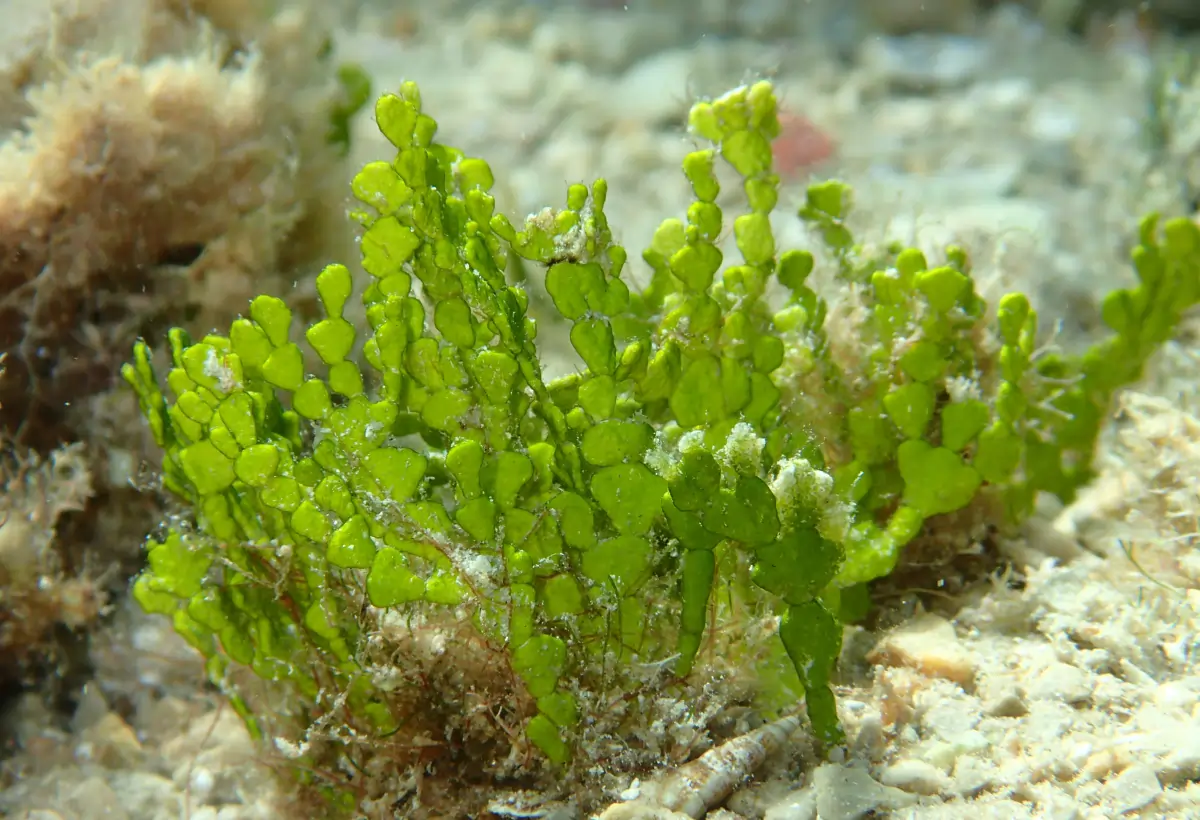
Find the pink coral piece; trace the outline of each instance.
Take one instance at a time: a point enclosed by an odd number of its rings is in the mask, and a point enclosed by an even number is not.
[[[834,155],[836,147],[831,137],[805,117],[781,110],[778,115],[780,126],[780,132],[771,145],[775,169],[784,178],[795,177],[800,173],[827,160]]]

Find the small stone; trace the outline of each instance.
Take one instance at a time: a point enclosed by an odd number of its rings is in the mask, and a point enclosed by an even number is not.
[[[82,732],[94,725],[110,713],[109,705],[95,683],[89,683],[83,689],[71,720],[71,729],[76,732]]]
[[[1125,769],[1122,773],[1105,784],[1104,792],[1112,808],[1121,813],[1136,811],[1153,803],[1162,793],[1162,786],[1152,768],[1144,764],[1135,764]]]
[[[151,702],[143,709],[139,709],[135,716],[135,728],[146,736],[169,737],[179,734],[194,716],[196,708],[183,699],[172,696],[166,696]]]
[[[830,764],[820,766],[814,773],[812,787],[816,795],[817,810],[821,820],[858,820],[879,809],[899,809],[913,804],[919,798],[900,789],[883,785],[874,780],[866,770]]]
[[[740,33],[754,37],[770,36],[776,32],[787,29],[789,25],[793,25],[796,14],[796,5],[790,0],[759,0],[755,2],[739,2],[730,4],[733,14],[732,22],[735,30]]]
[[[923,711],[921,718],[921,724],[943,740],[950,743],[955,743],[974,729],[983,717],[978,702],[975,698],[957,698],[941,698]]]
[[[975,675],[974,662],[962,645],[951,623],[935,615],[925,614],[917,617],[887,634],[866,658],[871,662],[889,666],[911,668],[925,675],[949,680],[969,689],[973,684]]]
[[[262,804],[246,805],[227,804],[220,807],[218,811],[216,820],[274,820],[278,816]],[[576,815],[563,816],[550,813],[544,820],[572,820]]]
[[[1086,820],[1078,800],[1075,796],[1059,792],[1049,791],[1038,802],[1038,812],[1035,816],[1041,820]],[[1005,818],[1012,817],[1012,814],[1004,814]]]
[[[106,767],[116,769],[129,767],[142,759],[144,750],[133,729],[117,714],[109,712],[82,733],[83,741],[80,745],[80,752],[82,756]]]
[[[677,162],[676,158],[664,156],[663,145],[657,134],[642,123],[626,121],[617,124],[603,144],[600,159],[600,167],[607,169],[611,168],[640,178],[670,163]]]
[[[962,756],[956,760],[953,771],[953,781],[952,788],[955,793],[964,797],[971,797],[993,786],[997,779],[997,770],[991,762],[972,756]]]
[[[1055,781],[1066,782],[1074,780],[1079,774],[1081,770],[1081,763],[1086,763],[1086,758],[1078,755],[1071,755],[1067,749],[1054,748],[1050,750],[1042,745],[1042,753],[1029,756],[1029,771],[1033,782]]]
[[[198,800],[205,801],[212,793],[215,787],[215,778],[213,773],[205,767],[197,766],[191,771],[188,782],[188,790],[190,794],[195,795]]]
[[[1102,780],[1108,777],[1119,766],[1116,754],[1112,749],[1103,749],[1088,756],[1083,763],[1082,771],[1088,780]]]
[[[1025,124],[1027,133],[1035,140],[1052,143],[1064,143],[1070,141],[1079,134],[1081,126],[1080,118],[1062,105],[1061,101],[1050,99],[1037,102],[1030,111]]]
[[[967,95],[968,99],[975,104],[994,111],[1003,112],[1018,110],[1026,107],[1035,96],[1034,84],[1026,78],[1005,78],[999,80],[978,83]]]
[[[533,53],[501,42],[493,42],[486,47],[475,69],[482,76],[488,77],[488,89],[502,100],[515,103],[527,103],[534,99],[542,88],[545,69]]]
[[[572,113],[593,109],[599,104],[597,101],[601,95],[594,77],[583,67],[573,62],[556,66],[546,71],[545,84],[536,102],[537,109],[556,119],[566,115],[569,124]],[[590,127],[586,116],[577,115],[580,129],[586,129]]]
[[[114,772],[111,776],[110,782],[114,790],[121,796],[122,805],[132,820],[157,820],[161,818],[176,817],[180,816],[184,803],[182,795],[177,791],[174,783],[163,776],[143,771],[130,771],[126,772]],[[193,793],[191,797],[193,807],[203,799]],[[193,813],[192,820],[197,816]]]
[[[1029,698],[1045,700],[1057,699],[1070,704],[1078,704],[1087,701],[1091,696],[1093,689],[1093,678],[1087,671],[1058,661],[1050,665],[1034,678],[1028,688]]]
[[[858,723],[853,742],[855,752],[870,759],[875,759],[883,754],[887,746],[887,736],[884,729],[882,713],[876,709],[872,709],[862,716]]]
[[[1160,754],[1156,767],[1158,776],[1165,782],[1172,786],[1200,779],[1200,716],[1186,722],[1181,722],[1170,732],[1158,733],[1161,738],[1159,742]]]
[[[861,61],[867,71],[885,85],[901,90],[925,92],[966,86],[983,73],[991,58],[990,50],[984,42],[972,37],[945,35],[911,35],[903,37],[886,37],[872,38],[865,43],[860,56]]]
[[[582,10],[561,8],[533,29],[529,44],[532,51],[547,62],[576,63],[597,74],[611,74],[623,71],[639,59],[672,48],[681,42],[671,16],[649,11],[636,13],[637,25],[631,24],[633,9],[610,13],[594,9]]]
[[[683,49],[662,52],[636,63],[613,84],[609,97],[605,104],[609,119],[617,121],[631,121],[650,125],[682,123],[690,104],[686,91],[692,77],[694,60],[692,51]]]
[[[1064,756],[1065,761],[1077,772],[1082,771],[1087,762],[1094,750],[1094,745],[1090,740],[1081,740],[1074,743],[1068,748]]]
[[[616,803],[612,804],[598,816],[598,820],[693,820],[689,815],[661,807],[650,802],[639,799],[634,801]]]
[[[1009,690],[997,694],[994,698],[987,700],[984,705],[984,712],[989,716],[994,717],[1015,718],[1025,716],[1028,712],[1028,706],[1021,691]]]
[[[1157,687],[1154,696],[1155,703],[1164,709],[1186,713],[1200,701],[1200,677],[1192,676],[1182,679],[1163,683]]]
[[[762,782],[755,782],[736,790],[725,803],[726,807],[738,814],[748,817],[760,818],[768,808],[784,801],[794,792],[795,783],[790,780],[770,779]]]
[[[0,529],[0,568],[6,575],[6,583],[17,589],[17,582],[26,583],[32,582],[39,561],[49,542],[49,535],[45,529],[39,529],[27,517],[10,515],[5,522],[5,526]]]
[[[243,765],[243,761],[254,759],[256,750],[255,745],[248,735],[245,726],[232,710],[224,710],[218,714],[205,715],[194,720],[186,731],[163,745],[164,759],[175,767],[170,776],[179,790],[198,787],[206,790],[209,803],[238,803],[238,795],[252,786],[255,778],[262,776],[264,770]]]
[[[817,797],[814,788],[806,788],[791,792],[777,803],[768,808],[763,817],[764,820],[815,820],[817,816]]]
[[[916,32],[943,31],[962,31],[974,20],[975,4],[969,0],[866,0],[860,4],[865,17],[875,29],[891,34],[907,34]]]
[[[915,701],[920,688],[929,682],[927,678],[911,669],[901,668],[882,668],[875,677],[880,693],[880,713],[882,724],[886,727],[903,727],[911,722],[915,714]]]
[[[534,164],[511,175],[508,186],[512,191],[520,207],[532,210],[537,202],[556,201],[549,197],[561,197],[561,183],[554,180],[582,178],[592,168],[598,167],[599,157],[599,141],[571,127],[563,127],[556,130],[547,140],[538,153]]]
[[[945,772],[949,772],[953,770],[958,760],[963,756],[977,753],[987,754],[993,745],[987,742],[981,732],[971,731],[964,737],[965,743],[955,742],[948,742],[940,740],[922,743],[919,752],[919,759]],[[914,750],[913,754],[918,753]]]
[[[901,789],[906,792],[923,795],[934,795],[943,791],[947,784],[947,779],[944,773],[934,766],[924,761],[915,759],[903,759],[887,767],[880,775],[880,781],[885,785]]]
[[[917,246],[931,256],[943,252],[945,246],[984,237],[1009,236],[1019,237],[1022,248],[1035,252],[1051,247],[1051,236],[1049,226],[1053,224],[1053,213],[1044,203],[1028,198],[1013,197],[961,203],[957,206],[926,210],[918,214],[902,214],[888,222],[887,239],[912,244],[915,237]]]
[[[66,799],[67,806],[79,816],[97,820],[131,820],[116,792],[98,775],[86,779],[76,785],[69,793]]]
[[[1077,708],[1059,699],[1033,699],[1030,704],[1029,715],[1024,718],[1019,725],[1023,742],[1030,744],[1058,745],[1062,743],[1062,738],[1071,733],[1073,724],[1077,719]]]
[[[873,111],[873,119],[882,133],[878,136],[889,138],[888,147],[898,151],[903,149],[903,141],[913,141],[938,125],[938,119],[942,112],[943,106],[933,99],[918,97],[901,97],[882,100]]]

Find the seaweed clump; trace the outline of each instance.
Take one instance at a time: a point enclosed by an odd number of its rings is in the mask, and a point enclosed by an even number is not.
[[[463,811],[490,788],[556,787],[593,802],[610,778],[692,754],[680,727],[705,729],[723,706],[748,695],[765,715],[803,699],[814,741],[827,752],[844,742],[832,686],[845,621],[860,612],[866,585],[893,572],[906,549],[981,519],[1005,528],[1027,517],[1039,492],[1068,499],[1092,477],[1095,442],[1117,390],[1133,381],[1197,296],[1200,232],[1191,222],[1144,220],[1134,260],[1140,283],[1103,301],[1111,335],[1077,357],[1038,351],[1036,314],[1023,294],[1006,294],[992,311],[976,290],[966,252],[952,246],[936,262],[902,246],[868,254],[846,229],[851,192],[838,181],[812,185],[799,214],[824,239],[833,283],[850,293],[834,312],[812,283],[813,253],[777,247],[769,219],[780,196],[769,147],[779,128],[772,85],[762,81],[692,107],[689,127],[705,143],[682,163],[695,197],[684,218],[666,219],[643,256],[653,275],[642,291],[625,283],[626,253],[609,231],[605,180],[569,186],[564,207],[544,209],[517,227],[495,210],[489,165],[439,142],[415,84],[378,99],[375,119],[398,153],[356,175],[367,328],[345,318],[354,283],[349,268],[331,263],[315,279],[325,316],[299,333],[293,312],[276,296],[258,295],[225,335],[168,334],[171,364],[163,387],[143,343],[124,372],[163,451],[162,483],[192,510],[152,541],[133,594],[146,610],[163,613],[208,660],[208,672],[255,731],[295,762],[310,793],[349,812]],[[582,366],[562,378],[545,378],[526,292],[505,278],[514,258],[536,262]],[[719,204],[718,160],[736,173],[748,208],[730,219]],[[323,374],[309,374],[302,343],[321,359]],[[730,228],[737,255],[720,247]]]

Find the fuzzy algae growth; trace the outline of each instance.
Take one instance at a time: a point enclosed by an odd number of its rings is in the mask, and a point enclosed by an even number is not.
[[[827,749],[844,742],[830,684],[853,591],[893,570],[904,546],[969,509],[1012,523],[1028,514],[1038,491],[1069,498],[1090,476],[1095,441],[1116,390],[1131,382],[1199,295],[1200,232],[1187,220],[1144,222],[1134,260],[1140,283],[1103,302],[1111,336],[1080,356],[1035,355],[1037,318],[1024,295],[1009,294],[990,315],[960,248],[931,265],[916,249],[864,252],[846,228],[850,191],[837,181],[812,186],[799,213],[824,238],[838,283],[857,301],[858,326],[832,325],[829,304],[810,284],[814,255],[777,246],[769,223],[780,194],[769,147],[779,128],[772,86],[763,81],[692,108],[690,131],[713,146],[688,154],[682,166],[695,194],[684,219],[666,219],[643,256],[653,273],[647,288],[633,292],[622,277],[627,251],[613,242],[604,210],[607,183],[569,186],[565,207],[531,216],[520,229],[496,211],[489,165],[440,143],[414,84],[377,101],[377,125],[398,151],[393,160],[369,163],[356,177],[368,329],[344,318],[353,280],[347,267],[330,264],[316,279],[325,317],[302,332],[325,372],[310,376],[288,306],[273,296],[259,296],[225,336],[169,335],[172,364],[163,393],[143,343],[124,372],[163,451],[163,486],[190,504],[195,520],[152,542],[134,594],[145,609],[163,613],[209,660],[209,671],[255,728],[272,708],[247,696],[236,669],[279,687],[303,730],[287,749],[312,762],[317,737],[342,749],[402,737],[416,719],[403,705],[405,670],[386,650],[388,625],[454,623],[471,633],[443,646],[448,658],[481,644],[499,659],[517,734],[557,770],[594,763],[579,740],[620,697],[673,688],[703,672],[706,639],[740,610],[775,617],[817,740]],[[544,378],[525,291],[505,278],[514,257],[536,263],[583,367],[562,379]],[[718,159],[739,176],[748,209],[730,220],[718,204]],[[727,259],[718,245],[730,227],[741,259]]]

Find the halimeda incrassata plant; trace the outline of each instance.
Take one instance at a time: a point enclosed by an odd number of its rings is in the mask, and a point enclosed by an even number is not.
[[[297,335],[292,313],[281,299],[264,294],[223,334],[195,340],[173,330],[165,393],[143,343],[124,371],[164,452],[162,481],[192,512],[149,543],[148,564],[133,588],[143,608],[170,616],[249,723],[306,764],[301,775],[349,808],[382,795],[375,758],[421,766],[458,757],[476,768],[528,772],[532,753],[558,772],[604,769],[592,733],[635,734],[636,710],[617,705],[692,684],[716,660],[705,649],[745,612],[777,617],[770,639],[789,658],[793,697],[803,694],[813,733],[825,749],[844,742],[831,687],[847,594],[892,571],[904,546],[940,521],[975,505],[1015,522],[1028,514],[1038,491],[1069,497],[1090,478],[1093,447],[1115,391],[1139,377],[1144,363],[1197,298],[1198,231],[1187,220],[1144,221],[1134,258],[1139,284],[1103,302],[1111,336],[1079,356],[1035,355],[1036,316],[1024,295],[1006,295],[992,316],[974,286],[966,253],[951,247],[936,265],[912,248],[866,254],[846,228],[850,191],[837,181],[812,186],[799,213],[825,239],[838,285],[856,284],[857,327],[831,326],[827,300],[810,285],[814,255],[776,246],[769,219],[780,198],[770,150],[779,127],[772,86],[761,81],[691,109],[690,132],[708,144],[683,160],[695,197],[684,218],[664,221],[643,257],[653,272],[647,288],[632,291],[624,279],[627,252],[613,240],[605,214],[606,182],[569,186],[565,208],[544,210],[518,228],[495,210],[490,166],[441,143],[412,83],[378,100],[375,117],[397,156],[366,165],[356,177],[367,328],[345,319],[354,277],[343,265],[330,264],[316,278],[325,316]],[[515,259],[536,263],[582,365],[568,376],[546,379],[525,291],[505,278]],[[748,209],[730,220],[719,205],[718,159],[737,172]],[[718,246],[731,227],[740,259],[729,259]],[[323,373],[309,374],[302,343],[321,359]],[[474,721],[471,698],[486,700],[492,717]],[[733,663],[763,658],[743,644]],[[284,695],[263,701],[254,686]]]

